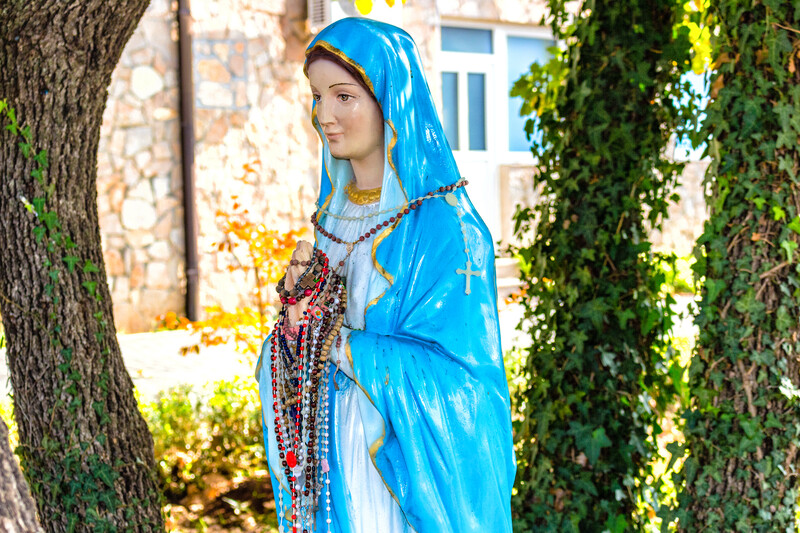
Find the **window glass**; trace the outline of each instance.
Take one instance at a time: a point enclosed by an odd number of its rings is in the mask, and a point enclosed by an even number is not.
[[[458,125],[458,82],[457,73],[451,72],[442,72],[442,90],[443,112],[442,122],[446,136],[452,150],[459,150]]]
[[[490,54],[493,53],[492,40],[492,31],[479,29],[450,27],[445,26],[441,27],[442,47],[443,51],[461,52]]]
[[[529,71],[531,63],[536,62],[540,64],[546,63],[551,56],[547,49],[555,44],[552,40],[509,36],[507,40],[508,56],[508,90],[512,88],[516,80]],[[525,124],[528,117],[521,117],[519,114],[523,101],[521,97],[509,97],[508,103],[509,125],[509,151],[529,151],[531,147],[531,141],[527,140],[525,132]],[[540,139],[541,135],[535,128],[533,138]]]
[[[469,150],[486,150],[486,138],[485,87],[485,75],[481,73],[468,73],[468,78],[467,82],[468,88],[469,140]]]

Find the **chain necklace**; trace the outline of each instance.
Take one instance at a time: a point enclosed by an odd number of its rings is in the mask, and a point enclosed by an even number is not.
[[[400,221],[403,217],[419,207],[424,201],[438,197],[444,197],[447,202],[452,206],[457,206],[457,199],[452,191],[464,186],[468,183],[464,178],[454,184],[440,187],[408,203],[406,207],[400,207],[394,215],[372,227],[354,241],[346,241],[326,230],[318,221],[316,211],[311,217],[311,222],[315,229],[323,236],[335,243],[346,245],[346,255],[338,264],[339,269],[344,266],[348,257],[356,245],[368,239],[372,236],[376,234],[378,230]],[[392,212],[394,209],[382,212],[383,213]],[[363,220],[370,217],[367,216],[360,219]]]

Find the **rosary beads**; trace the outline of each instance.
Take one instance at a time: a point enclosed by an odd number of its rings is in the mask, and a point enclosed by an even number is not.
[[[440,196],[444,193],[446,199],[450,205],[455,205],[456,200],[452,192],[457,189],[466,185],[469,182],[463,178],[454,184],[446,186],[442,186],[434,190],[429,192],[425,195],[409,202],[408,206],[404,208],[399,208],[395,215],[377,224],[353,241],[345,241],[339,237],[328,231],[319,223],[316,211],[311,217],[311,222],[315,229],[323,236],[335,243],[346,245],[347,255],[338,263],[338,267],[343,267],[346,261],[347,256],[351,253],[355,245],[368,239],[379,230],[402,219],[406,215],[415,210],[425,201]]]
[[[273,330],[270,355],[275,433],[281,464],[291,493],[291,509],[292,533],[307,533],[313,531],[323,489],[326,495],[326,521],[330,532],[331,517],[328,455],[329,447],[329,402],[327,385],[328,381],[330,352],[344,320],[347,298],[342,279],[330,268],[327,256],[321,250],[316,250],[299,285],[305,280],[313,281],[310,288],[303,290],[303,297],[309,297],[308,307],[297,325],[288,324],[287,307],[283,307]],[[287,517],[281,493],[279,500],[279,516]],[[285,533],[281,524],[279,531]]]

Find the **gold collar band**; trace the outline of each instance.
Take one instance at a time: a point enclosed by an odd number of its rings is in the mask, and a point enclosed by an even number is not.
[[[344,191],[350,201],[357,205],[365,205],[377,202],[380,198],[382,188],[381,187],[365,190],[361,190],[355,187],[355,181],[351,181],[344,187]]]

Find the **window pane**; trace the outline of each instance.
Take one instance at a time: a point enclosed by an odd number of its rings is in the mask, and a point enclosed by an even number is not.
[[[442,72],[442,90],[443,112],[442,122],[446,136],[452,150],[459,150],[458,125],[458,84],[457,73],[451,72]]]
[[[493,52],[492,47],[492,31],[467,28],[448,27],[444,26],[441,28],[442,34],[442,50],[447,51],[491,54]]]
[[[508,51],[508,83],[509,91],[513,86],[515,81],[528,71],[532,62],[543,64],[549,60],[550,54],[546,49],[554,45],[553,41],[549,40],[521,37],[513,37],[509,36],[507,41]],[[509,151],[529,151],[532,143],[527,140],[524,127],[528,117],[520,117],[519,112],[523,102],[520,97],[509,97]],[[534,129],[533,139],[540,139],[540,133]]]
[[[478,73],[468,73],[468,93],[469,115],[469,150],[486,150],[486,131],[485,108],[485,75]]]

